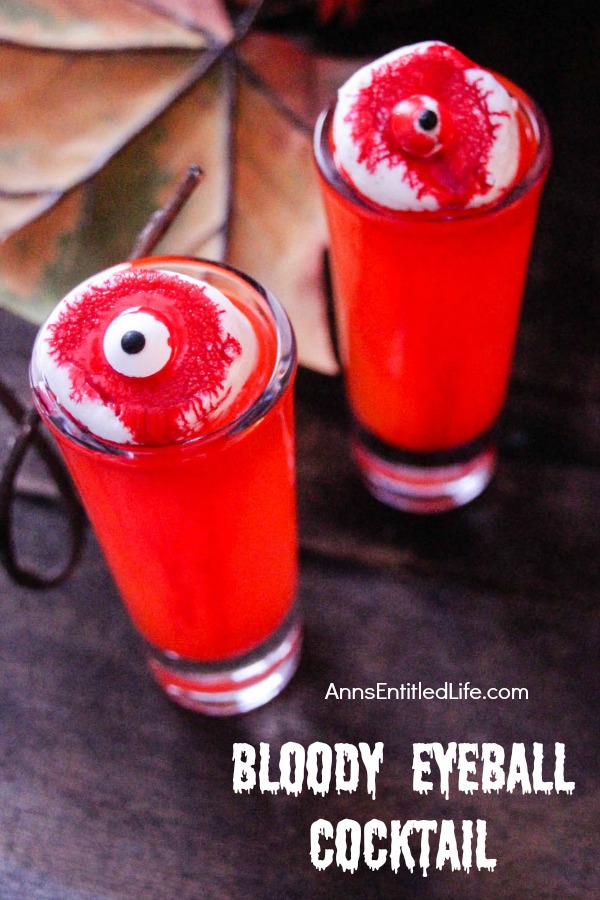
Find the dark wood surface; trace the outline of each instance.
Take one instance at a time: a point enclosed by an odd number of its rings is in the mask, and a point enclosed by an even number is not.
[[[453,20],[446,4],[433,4],[399,26],[391,45],[434,36],[451,41],[474,58],[506,74],[540,99],[554,133],[555,161],[543,202],[502,435],[498,475],[486,494],[463,510],[435,518],[415,518],[388,510],[362,491],[348,458],[346,417],[341,382],[302,371],[297,388],[299,506],[302,553],[300,596],[306,619],[306,645],[299,673],[284,694],[264,709],[226,721],[201,718],[170,705],[148,677],[140,648],[92,535],[76,573],[60,588],[38,592],[16,586],[0,571],[0,897],[4,900],[59,900],[354,898],[597,898],[600,894],[597,866],[598,776],[598,598],[600,583],[600,305],[598,301],[597,160],[599,142],[596,27],[591,4],[570,3],[557,12],[546,4],[471,5]],[[309,858],[309,827],[317,818],[344,819],[486,819],[489,854],[498,860],[495,872],[393,873],[387,865],[375,873],[362,864],[356,874],[315,870]],[[577,784],[573,795],[462,794],[420,796],[413,792],[410,772],[412,743],[430,741],[491,742],[566,745],[566,776]],[[238,742],[268,742],[275,757],[282,742],[384,742],[384,755],[375,802],[361,788],[353,795],[237,795],[232,791],[232,746]],[[468,681],[479,686],[527,687],[528,701],[325,701],[327,687],[409,682],[433,685]],[[63,551],[64,524],[52,495],[19,501],[16,521],[23,557],[50,571]],[[33,327],[0,313],[0,375],[24,397]],[[26,487],[46,490],[44,474],[32,465]],[[433,34],[433,13],[442,6],[441,27]],[[12,424],[2,420],[2,434],[8,441]]]

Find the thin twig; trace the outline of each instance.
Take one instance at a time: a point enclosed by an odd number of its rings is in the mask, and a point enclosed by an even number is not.
[[[16,583],[31,588],[49,588],[61,584],[74,569],[82,552],[85,533],[86,517],[64,463],[48,440],[47,436],[39,431],[40,416],[35,409],[22,403],[4,384],[0,393],[0,403],[18,424],[18,430],[7,459],[0,473],[0,562]],[[34,446],[48,470],[65,508],[70,541],[67,559],[59,571],[50,574],[32,569],[19,561],[13,530],[13,512],[17,489],[16,484],[18,475],[28,450]]]
[[[204,174],[198,165],[194,164],[189,166],[185,176],[175,189],[172,195],[162,207],[154,213],[136,239],[128,260],[138,259],[149,255],[164,235],[182,208],[189,198]]]

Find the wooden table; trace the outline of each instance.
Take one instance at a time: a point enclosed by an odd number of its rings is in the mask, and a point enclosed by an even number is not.
[[[354,898],[592,898],[600,896],[594,841],[598,831],[598,615],[600,507],[600,319],[593,226],[597,208],[598,103],[592,103],[593,25],[573,3],[547,21],[536,4],[491,6],[488,13],[443,14],[435,32],[434,9],[407,17],[396,44],[436,35],[504,72],[536,96],[549,117],[557,154],[542,207],[502,435],[498,475],[484,496],[460,511],[432,518],[417,518],[385,509],[361,489],[348,458],[346,415],[341,382],[302,370],[297,389],[299,503],[302,550],[300,595],[306,618],[306,645],[299,673],[284,694],[262,710],[229,720],[208,720],[178,709],[162,696],[146,672],[142,653],[92,535],[76,573],[60,588],[38,592],[17,586],[0,572],[0,896],[5,900],[62,900]],[[310,824],[323,818],[335,825],[342,820],[486,820],[488,856],[498,859],[495,871],[436,871],[433,863],[428,875],[360,866],[352,875],[334,865],[321,872],[310,862]],[[411,765],[414,742],[500,743],[509,753],[513,743],[543,744],[551,777],[555,742],[565,744],[565,779],[575,781],[573,794],[461,793],[452,779],[448,801],[440,794],[438,778],[428,796],[413,791]],[[232,791],[233,743],[270,744],[275,778],[280,746],[285,742],[385,744],[374,801],[361,781],[357,792],[316,796],[306,788],[298,795]],[[329,688],[411,684],[435,687],[468,682],[481,688],[527,688],[529,698],[493,701],[325,699]],[[20,501],[17,520],[23,556],[49,569],[62,551],[63,519],[51,495]],[[26,395],[26,366],[35,329],[7,314],[0,314],[0,373],[20,394]]]

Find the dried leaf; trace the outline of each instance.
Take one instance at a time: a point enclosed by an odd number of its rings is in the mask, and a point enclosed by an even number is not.
[[[53,192],[47,192],[40,194],[16,198],[0,196],[0,242],[13,233],[17,231],[44,213],[57,201],[58,197]]]
[[[63,294],[73,268],[69,263],[74,257],[74,236],[84,217],[84,190],[80,189],[63,198],[47,213],[0,245],[0,305],[35,322],[40,322]]]
[[[87,178],[101,167],[110,156],[166,107],[197,78],[208,51],[199,60],[195,54],[181,52],[156,55],[141,53],[131,53],[106,56],[75,56],[4,47],[0,55],[0,82],[3,86],[4,97],[0,107],[0,186],[4,193],[63,191]]]
[[[221,0],[133,0],[145,7],[154,10],[188,28],[199,30],[219,39],[223,42],[228,42],[233,38],[234,28]],[[248,6],[258,8],[262,4],[253,0]]]
[[[220,0],[204,0],[195,3],[191,0],[173,0],[162,3],[156,2],[146,4],[133,0],[5,0],[0,7],[0,40],[31,46],[67,50],[109,50],[146,47],[201,48],[216,40],[222,43],[230,41],[233,36],[233,27]]]
[[[0,304],[36,322],[42,321],[58,300],[74,285],[95,272],[127,257],[138,233],[156,209],[162,205],[189,164],[196,161],[205,171],[205,177],[159,246],[157,252],[194,253],[218,259],[222,254],[228,204],[228,98],[222,64],[217,64],[184,96],[107,163],[90,183],[71,192],[50,211],[0,245]]]
[[[295,324],[301,363],[328,373],[338,371],[328,332],[322,265],[327,235],[312,155],[312,128],[317,113],[348,74],[348,64],[316,58],[290,41],[268,35],[250,34],[236,47],[240,62],[230,50],[216,61],[212,52],[64,56],[14,48],[1,49],[9,87],[0,106],[0,179],[10,190],[69,189],[61,201],[0,245],[0,304],[40,322],[63,294],[83,278],[127,256],[137,234],[191,162],[199,164],[207,174],[155,251],[224,259],[255,276],[280,297]],[[55,193],[0,198],[0,220],[9,231],[57,200]],[[10,74],[10,56],[15,67],[20,58],[23,88]],[[22,123],[17,120],[19,107],[28,111]],[[119,85],[129,86],[125,97],[120,96]]]
[[[230,158],[231,120],[234,113],[227,59],[212,68],[199,83],[165,114],[160,123],[160,139],[152,149],[154,163],[159,171],[169,171],[176,178],[194,161],[205,171],[203,181],[180,212],[162,241],[156,246],[156,252],[198,255],[222,260],[225,248],[227,218],[229,210],[231,183]],[[159,202],[163,203],[173,184],[166,184],[159,195]]]
[[[337,365],[330,340],[323,286],[323,257],[328,238],[312,153],[312,126],[322,100],[321,82],[314,57],[290,41],[267,35],[248,35],[241,48],[243,57],[263,83],[242,74],[235,127],[235,186],[228,258],[231,263],[249,272],[277,295],[286,307],[297,334],[301,360],[306,365],[328,373],[337,372]]]
[[[242,76],[268,97],[270,102],[281,109],[300,130],[311,131],[313,122],[320,110],[316,86],[317,72],[314,56],[298,44],[286,38],[276,35],[257,32],[250,32],[239,46],[239,54],[243,64]]]

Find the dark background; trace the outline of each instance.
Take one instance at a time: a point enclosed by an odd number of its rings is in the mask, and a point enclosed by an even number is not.
[[[148,677],[139,645],[91,534],[80,566],[63,587],[40,592],[17,586],[0,572],[0,896],[5,900],[116,900],[145,897],[155,900],[406,897],[508,900],[598,898],[598,631],[600,491],[600,313],[598,285],[598,18],[592,3],[406,3],[391,17],[389,3],[367,4],[364,17],[352,28],[331,24],[309,38],[323,49],[375,54],[418,40],[437,38],[453,44],[480,64],[501,72],[533,94],[545,111],[554,137],[555,159],[544,195],[502,433],[497,479],[470,507],[437,518],[415,518],[388,510],[362,491],[347,455],[347,425],[341,381],[301,371],[297,394],[301,572],[300,597],[306,616],[306,646],[299,673],[283,695],[262,710],[229,720],[209,720],[181,711],[166,700]],[[390,872],[315,870],[309,859],[309,827],[316,818],[343,819],[487,819],[489,855],[499,860],[495,872]],[[566,777],[576,783],[574,795],[462,794],[420,796],[411,791],[412,742],[451,741],[544,744],[551,761],[555,740],[566,744]],[[287,740],[385,744],[376,801],[361,787],[354,795],[235,795],[232,790],[232,744],[269,742],[274,759]],[[433,686],[468,681],[479,686],[527,687],[530,700],[496,702],[324,701],[327,687],[422,681]],[[51,494],[47,499],[22,499],[17,508],[18,534],[25,558],[50,571],[66,548],[63,518]],[[0,375],[24,397],[33,328],[2,312],[0,319]],[[308,19],[298,11],[267,23],[306,36]],[[7,419],[1,426],[8,440],[12,425]]]

